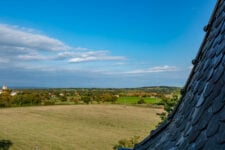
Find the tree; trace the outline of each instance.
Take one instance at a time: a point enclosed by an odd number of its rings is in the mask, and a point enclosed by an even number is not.
[[[60,95],[59,100],[63,102],[67,101],[67,97],[65,96],[61,96]]]
[[[8,93],[4,93],[0,95],[0,107],[9,107],[11,105],[10,102],[10,95]]]
[[[113,95],[111,99],[111,101],[113,104],[117,102],[116,101],[118,100],[118,97],[115,95]]]
[[[91,100],[90,96],[82,96],[81,99],[84,103],[88,104],[92,101]]]
[[[101,94],[100,98],[101,96],[100,100],[101,98],[101,101],[105,102],[109,102],[114,103],[117,101],[118,97],[114,95],[112,95],[114,94],[109,92],[105,92]]]
[[[143,99],[145,98],[142,98],[136,103],[141,104],[146,104],[145,100]]]
[[[140,136],[134,136],[128,139],[123,139],[118,141],[118,144],[114,145],[113,149],[116,150],[118,150],[120,148],[133,148],[135,144],[137,144],[139,142]]]
[[[168,98],[164,97],[163,98],[161,103],[164,107],[165,112],[160,113],[156,114],[159,115],[161,119],[161,123],[160,121],[157,126],[159,126],[165,122],[167,118],[167,115],[171,113],[173,111],[179,100],[178,96],[177,95],[173,95],[172,98]]]

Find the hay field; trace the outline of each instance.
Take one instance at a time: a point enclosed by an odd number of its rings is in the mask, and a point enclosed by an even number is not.
[[[71,105],[69,106],[53,106],[31,107],[12,108],[0,109],[0,140],[10,140],[13,144],[10,148],[10,150],[112,150],[113,145],[117,144],[118,140],[125,138],[129,138],[135,135],[143,137],[147,136],[150,132],[160,120],[156,113],[162,111],[161,109],[116,105]]]

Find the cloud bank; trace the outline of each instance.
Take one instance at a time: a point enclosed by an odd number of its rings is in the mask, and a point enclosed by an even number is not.
[[[74,52],[69,54],[72,58],[69,59],[68,62],[73,63],[87,62],[92,61],[103,61],[120,60],[124,60],[127,58],[120,56],[111,56],[109,55],[109,51],[88,51],[86,52],[82,52],[84,53],[78,52],[79,53]],[[61,53],[60,56],[64,56],[67,55],[68,57],[68,53],[66,51],[65,53]]]
[[[5,63],[11,64],[20,63],[18,64],[25,63],[28,61],[32,61],[41,62],[46,61],[44,65],[48,65],[48,61],[51,61],[51,64],[57,63],[56,67],[66,65],[65,63],[77,63],[97,61],[112,61],[123,60],[127,59],[123,56],[112,56],[108,50],[93,50],[88,48],[77,46],[79,47],[72,47],[57,39],[41,34],[35,33],[33,29],[29,29],[21,27],[4,24],[0,24],[0,59],[1,57],[0,64]],[[35,65],[34,63],[29,65]],[[35,66],[31,67],[35,69]]]
[[[173,66],[163,65],[165,66],[158,66],[145,69],[143,69],[135,70],[126,72],[124,73],[131,74],[137,74],[152,73],[167,72],[173,72],[177,71],[177,67]]]
[[[15,27],[3,24],[0,24],[0,45],[5,47],[9,49],[28,50],[37,50],[54,51],[69,50],[72,48],[61,41],[57,39],[53,38],[43,35],[30,32],[28,31],[30,30],[23,30],[17,27],[18,28]]]

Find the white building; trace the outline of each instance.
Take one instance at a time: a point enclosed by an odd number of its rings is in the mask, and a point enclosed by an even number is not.
[[[17,91],[10,91],[6,85],[3,85],[1,91],[0,89],[0,94],[6,93],[6,92],[10,93],[11,96],[15,96],[17,93]]]

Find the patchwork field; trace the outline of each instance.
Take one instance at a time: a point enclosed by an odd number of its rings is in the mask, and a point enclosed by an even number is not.
[[[13,144],[10,148],[10,150],[62,150],[110,150],[120,139],[129,138],[135,135],[140,136],[143,138],[149,134],[150,130],[155,128],[155,126],[160,120],[156,113],[162,111],[161,109],[116,105],[72,105],[70,106],[54,106],[32,107],[0,109],[0,140],[10,140]]]

